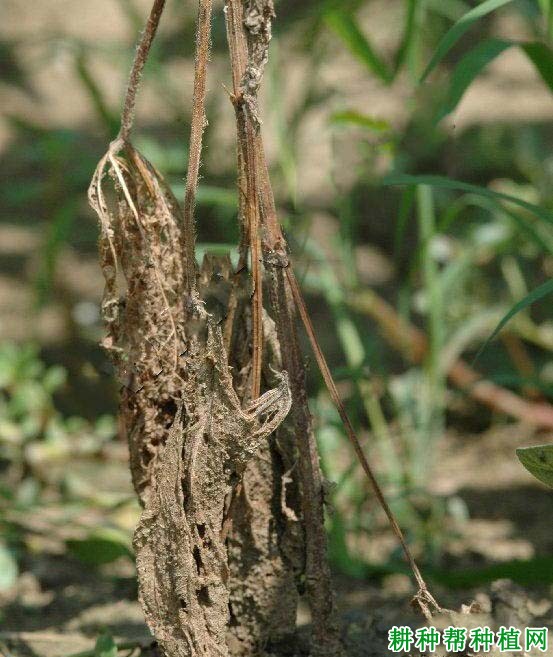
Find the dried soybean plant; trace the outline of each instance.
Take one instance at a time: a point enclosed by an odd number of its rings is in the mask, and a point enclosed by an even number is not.
[[[277,215],[263,147],[257,96],[267,59],[274,11],[272,0],[225,0],[225,15],[233,79],[232,102],[236,115],[240,238],[238,267],[233,271],[229,257],[206,256],[200,268],[196,265],[194,211],[201,156],[212,7],[211,0],[199,0],[192,120],[188,168],[183,211],[157,170],[133,147],[130,138],[138,85],[166,1],[155,0],[134,59],[122,114],[120,132],[97,167],[88,195],[100,221],[100,260],[106,283],[102,309],[107,332],[104,342],[121,380],[120,424],[129,444],[132,479],[143,509],[134,540],[141,602],[148,624],[166,657],[294,655],[298,598],[305,593],[312,612],[311,655],[323,657],[343,655],[326,553],[323,483],[305,385],[305,371],[297,333],[297,315],[303,321],[325,381],[365,471],[407,555],[419,587],[417,600],[425,613],[437,607],[416,566],[353,431],[317,341],[293,271]]]

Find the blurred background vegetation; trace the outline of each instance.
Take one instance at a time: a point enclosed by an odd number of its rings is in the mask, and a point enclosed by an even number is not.
[[[553,582],[552,497],[515,462],[514,447],[548,441],[548,432],[476,403],[469,388],[448,383],[449,368],[461,357],[469,364],[503,316],[521,299],[520,311],[477,358],[478,374],[530,403],[546,404],[553,398],[553,328],[548,291],[553,272],[553,3],[549,0],[344,0],[337,2],[279,0],[271,56],[263,87],[264,129],[280,213],[324,349],[329,358],[348,409],[410,541],[431,578],[444,586],[475,586],[501,576],[529,584]],[[138,513],[116,427],[117,384],[99,342],[102,335],[99,307],[103,284],[96,258],[97,227],[85,194],[96,163],[117,131],[119,106],[138,33],[148,10],[148,0],[42,1],[29,8],[16,0],[5,0],[0,35],[0,61],[3,116],[0,123],[0,589],[8,625],[43,627],[36,610],[69,599],[55,588],[84,578],[100,595],[133,595],[130,537]],[[367,580],[405,573],[401,556],[369,491],[314,366],[309,368],[312,405],[326,478],[335,482],[328,524],[333,565],[341,576]],[[169,180],[178,198],[183,196],[191,97],[194,4],[170,1],[145,76],[134,143]],[[233,113],[222,85],[229,82],[223,19],[220,11],[215,20],[206,141],[197,217],[200,250],[234,250],[237,238]]]

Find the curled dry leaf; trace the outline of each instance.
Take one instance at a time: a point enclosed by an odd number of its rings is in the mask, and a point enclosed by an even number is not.
[[[98,165],[89,192],[90,201],[99,216],[101,230],[99,243],[100,261],[105,280],[102,312],[107,331],[103,344],[112,357],[121,385],[120,423],[129,442],[132,479],[137,492],[143,502],[147,498],[152,470],[158,450],[163,443],[174,416],[177,400],[181,398],[182,378],[185,374],[185,361],[181,358],[188,348],[184,328],[187,316],[186,301],[189,295],[185,282],[185,265],[181,210],[169,188],[150,163],[128,143],[118,152],[116,143]],[[112,185],[107,189],[106,178],[111,179]]]

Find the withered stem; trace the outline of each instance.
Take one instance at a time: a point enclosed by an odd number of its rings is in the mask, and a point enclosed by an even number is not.
[[[187,292],[192,293],[195,288],[196,267],[195,262],[195,236],[194,217],[196,193],[198,184],[201,159],[203,134],[206,123],[205,108],[207,73],[210,54],[210,40],[212,5],[212,0],[199,0],[196,40],[196,50],[192,115],[187,176],[185,188],[184,209],[184,227],[186,280]]]
[[[133,125],[137,93],[141,80],[144,67],[146,63],[153,40],[156,34],[161,16],[165,6],[165,0],[154,0],[152,8],[145,28],[143,32],[137,48],[128,83],[121,118],[121,124],[118,137],[124,142],[128,141]]]
[[[244,219],[247,231],[247,238],[251,259],[251,268],[253,283],[252,308],[252,367],[251,400],[260,396],[263,349],[263,329],[262,325],[263,307],[262,257],[260,233],[259,192],[259,165],[257,161],[256,145],[258,133],[244,102],[242,83],[248,60],[248,48],[242,23],[243,13],[241,3],[230,0],[225,6],[227,27],[233,82],[233,95],[232,100],[235,108],[238,138],[239,165],[242,169],[239,173],[239,183],[246,183],[244,210]]]

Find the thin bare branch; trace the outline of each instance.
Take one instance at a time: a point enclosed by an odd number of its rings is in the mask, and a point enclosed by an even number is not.
[[[193,293],[195,286],[196,269],[195,262],[195,236],[194,217],[196,194],[198,183],[201,160],[203,133],[206,125],[205,104],[208,64],[210,55],[210,43],[212,4],[212,0],[199,0],[196,40],[196,50],[192,116],[187,177],[185,189],[184,208],[184,229],[187,288],[189,293]]]
[[[237,119],[239,162],[243,164],[245,176],[239,176],[239,182],[246,182],[246,197],[244,207],[250,254],[253,284],[252,307],[252,370],[251,399],[257,398],[261,390],[261,378],[263,347],[263,328],[262,324],[263,308],[262,258],[260,232],[259,197],[259,167],[257,161],[256,145],[259,122],[256,111],[257,103],[257,93],[261,79],[262,68],[256,67],[256,63],[268,46],[267,31],[270,39],[270,28],[262,28],[261,25],[271,24],[272,12],[267,17],[256,13],[259,39],[252,39],[256,44],[258,40],[263,44],[255,47],[249,52],[244,25],[256,20],[249,15],[245,16],[241,2],[229,0],[226,5],[227,30],[233,78],[233,95],[231,99],[234,105]],[[250,72],[255,69],[259,71],[253,85]]]
[[[152,8],[145,28],[137,48],[128,83],[121,118],[121,122],[120,131],[118,137],[124,142],[128,141],[133,125],[137,93],[145,66],[153,40],[156,34],[161,16],[165,6],[165,0],[154,0]]]

